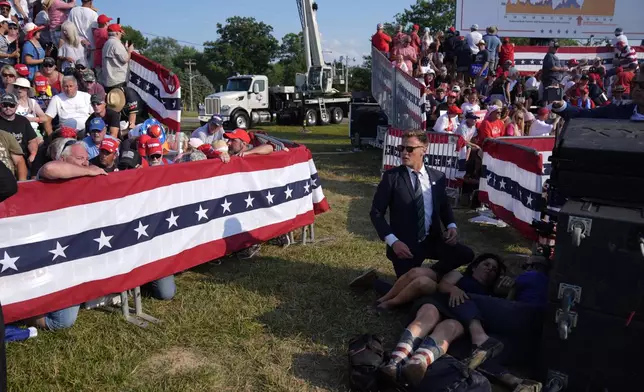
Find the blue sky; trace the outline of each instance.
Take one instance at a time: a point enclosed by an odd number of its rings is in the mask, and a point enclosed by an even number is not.
[[[205,41],[217,39],[216,22],[225,22],[228,17],[237,16],[253,17],[274,27],[274,36],[279,39],[287,33],[300,31],[301,27],[295,0],[182,0],[178,1],[162,0],[95,0],[94,3],[99,12],[114,18],[120,17],[122,24],[129,25],[146,33],[172,37],[178,40],[201,44]],[[327,61],[342,55],[356,58],[359,64],[363,54],[368,54],[370,47],[370,39],[378,22],[389,22],[393,20],[394,15],[410,5],[414,0],[381,0],[377,1],[361,0],[317,0],[319,6],[318,20],[322,37],[323,51],[332,51],[332,54],[324,53]]]

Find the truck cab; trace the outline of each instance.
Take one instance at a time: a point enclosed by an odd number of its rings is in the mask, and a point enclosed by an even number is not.
[[[207,122],[213,114],[218,114],[225,120],[225,126],[232,129],[237,128],[248,129],[253,124],[266,123],[271,121],[272,117],[269,108],[268,79],[265,75],[239,75],[228,78],[226,87],[224,91],[207,96],[205,100],[205,109],[199,116],[199,120],[203,123]]]

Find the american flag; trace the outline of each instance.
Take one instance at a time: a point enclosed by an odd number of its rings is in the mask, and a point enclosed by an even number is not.
[[[180,131],[181,114],[181,91],[179,79],[176,75],[159,64],[148,59],[140,54],[133,52],[129,64],[129,79],[127,85],[135,90],[147,105],[151,115],[172,130],[176,131]]]
[[[535,230],[531,226],[533,220],[541,220],[543,185],[550,175],[550,165],[548,161],[554,147],[555,137],[547,136],[543,137],[526,137],[487,139],[483,146],[483,177],[480,182],[479,191],[479,198],[482,203],[486,204],[497,217],[515,228],[524,236],[530,239],[537,240],[538,236]]]
[[[117,293],[190,268],[313,223],[316,215],[329,209],[309,150],[300,145],[287,152],[275,152],[271,156],[235,158],[228,164],[203,161],[114,173],[103,177],[83,178],[57,183],[31,182],[21,183],[17,195],[0,204],[0,297],[6,322],[12,322],[74,305],[112,293]]]
[[[613,67],[612,61],[615,54],[614,49],[603,46],[601,47],[593,47],[579,46],[577,47],[560,47],[556,54],[560,61],[566,62],[572,59],[579,61],[586,60],[592,65],[593,60],[598,57],[602,59],[602,62],[607,70]],[[548,47],[542,46],[515,46],[515,66],[520,73],[527,74],[532,74],[542,69],[543,64],[543,60],[548,50]],[[633,47],[637,52],[639,60],[644,60],[644,47]]]

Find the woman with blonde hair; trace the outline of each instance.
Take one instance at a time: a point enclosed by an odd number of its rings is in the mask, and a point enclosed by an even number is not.
[[[76,64],[81,64],[87,68],[87,64],[85,48],[81,43],[76,26],[70,21],[66,21],[61,28],[62,33],[61,38],[61,45],[58,52],[58,57],[61,64],[61,70],[65,71],[65,69],[69,67],[74,68]]]
[[[525,118],[523,110],[515,110],[515,111],[511,118],[511,122],[506,126],[505,132],[505,136],[525,136]]]

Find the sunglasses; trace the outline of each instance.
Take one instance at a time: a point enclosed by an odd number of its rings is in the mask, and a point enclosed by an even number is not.
[[[3,103],[0,105],[4,108],[15,108],[16,106],[16,104],[10,103]]]
[[[153,160],[160,160],[162,156],[161,154],[153,154],[155,155],[150,155],[150,159]]]
[[[2,73],[2,77],[3,77],[10,78],[8,77],[16,78],[17,76],[12,74]]]
[[[94,106],[98,106],[104,104],[104,102],[92,102],[91,105]]]
[[[401,153],[404,151],[410,153],[414,152],[414,150],[419,148],[423,148],[425,146],[407,146],[399,145],[396,147],[396,151],[400,153]]]
[[[43,67],[47,68],[51,68],[55,66],[54,64],[47,63],[43,63]]]

